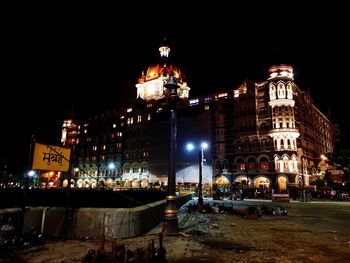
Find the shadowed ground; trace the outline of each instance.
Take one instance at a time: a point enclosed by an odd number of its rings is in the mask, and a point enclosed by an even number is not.
[[[219,213],[205,213],[194,211],[189,211],[185,208],[193,201],[189,201],[179,211],[179,220],[180,234],[176,236],[166,236],[163,241],[166,251],[167,262],[350,262],[350,202],[272,203],[267,201],[263,203],[268,206],[281,206],[288,209],[288,216],[280,216],[264,215],[259,219],[249,219],[239,214]],[[0,262],[13,262],[14,257],[26,260],[22,262],[80,262],[88,248],[97,249],[100,245],[99,240],[86,240],[48,243],[1,257]],[[161,224],[148,233],[139,237],[119,240],[127,245],[129,249],[134,250],[139,247],[146,247],[153,238],[155,247],[159,246],[158,235],[161,231]],[[263,201],[215,201],[228,206],[233,205],[261,205]],[[111,241],[107,240],[105,246],[105,251],[111,251]],[[214,201],[206,199],[205,203]]]

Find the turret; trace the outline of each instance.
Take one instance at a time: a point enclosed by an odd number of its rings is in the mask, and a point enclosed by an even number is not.
[[[269,71],[270,75],[268,79],[269,101],[269,106],[271,107],[272,117],[272,128],[269,132],[269,135],[273,138],[274,144],[274,150],[277,152],[275,158],[276,172],[297,172],[297,160],[296,156],[297,152],[297,145],[296,140],[300,134],[295,125],[294,108],[295,102],[293,98],[293,89],[294,85],[293,78],[293,68],[288,65],[270,66]]]

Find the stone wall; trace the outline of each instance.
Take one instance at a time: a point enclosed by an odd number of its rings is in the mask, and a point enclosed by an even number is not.
[[[64,227],[65,217],[65,208],[51,207],[26,207],[23,229],[23,233],[35,228],[40,229],[40,232],[50,238],[62,238],[65,232],[68,239],[75,239],[86,238],[88,239],[99,238],[104,235],[108,238],[123,238],[137,236],[147,232],[161,222],[161,216],[166,204],[166,199],[145,205],[132,208],[69,208],[69,217],[68,230]],[[20,222],[21,209],[2,209],[0,212],[1,217],[14,217],[16,222]],[[192,199],[193,193],[187,195],[179,196],[177,200],[177,206],[180,207],[188,201]]]

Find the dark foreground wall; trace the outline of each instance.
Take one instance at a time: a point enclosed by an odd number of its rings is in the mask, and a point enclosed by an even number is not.
[[[162,221],[162,213],[165,208],[166,200],[163,200],[131,208],[76,208],[70,209],[71,215],[71,221],[66,225],[64,225],[65,219],[65,207],[27,207],[25,211],[24,229],[23,232],[27,232],[31,229],[35,228],[39,229],[41,233],[50,238],[62,238],[64,233],[67,233],[67,238],[71,239],[90,238],[99,238],[103,235],[107,238],[124,238],[136,236],[143,234],[150,230]],[[4,220],[10,217],[18,229],[21,216],[21,209],[17,208],[5,209],[0,210],[0,217]],[[177,197],[177,206],[180,207],[194,196],[191,194]]]
[[[69,206],[76,207],[116,208],[130,208],[158,201],[164,199],[167,193],[159,190],[129,190],[123,191],[101,190],[81,190],[71,189],[69,192]],[[67,198],[67,189],[31,189],[24,192],[24,189],[0,189],[0,208],[22,207],[25,202],[25,206],[37,206],[60,207],[65,207]]]

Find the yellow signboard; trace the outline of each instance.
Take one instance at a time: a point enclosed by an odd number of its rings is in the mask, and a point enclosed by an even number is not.
[[[57,146],[48,145],[37,143],[35,143],[35,147],[34,151],[32,167],[33,170],[42,170],[59,171],[66,172],[69,170],[70,148],[59,147]]]

